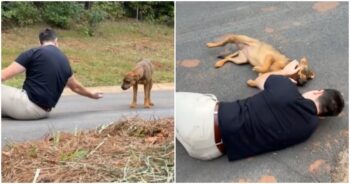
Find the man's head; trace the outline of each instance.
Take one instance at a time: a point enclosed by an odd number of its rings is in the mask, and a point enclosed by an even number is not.
[[[335,116],[339,115],[342,111],[344,107],[344,101],[343,97],[339,91],[332,89],[326,89],[322,90],[315,90],[307,92],[303,94],[303,97],[311,100],[315,102],[316,106],[317,106],[318,116]]]
[[[39,34],[39,40],[41,45],[44,45],[46,43],[51,43],[57,46],[58,46],[57,41],[57,36],[55,32],[50,28],[47,28],[45,29],[41,32]]]

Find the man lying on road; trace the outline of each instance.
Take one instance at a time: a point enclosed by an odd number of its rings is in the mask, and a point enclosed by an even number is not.
[[[69,62],[67,58],[58,47],[58,43],[56,33],[51,29],[46,29],[39,34],[39,37],[41,47],[33,48],[26,51],[19,55],[15,61],[6,68],[2,70],[1,77],[2,82],[3,82],[22,72],[26,72],[25,80],[23,85],[23,89],[17,89],[6,85],[2,85],[2,96],[1,100],[2,112],[2,116],[10,117],[14,119],[25,120],[34,120],[48,117],[50,111],[54,108],[60,97],[66,84],[72,91],[78,94],[84,96],[94,99],[98,99],[102,97],[102,93],[92,93],[76,80],[72,72]]]
[[[298,61],[291,61],[283,70],[264,74],[257,78],[258,86],[261,92],[249,98],[232,102],[218,102],[216,96],[209,94],[204,94],[180,92],[176,93],[176,136],[185,148],[189,155],[195,158],[206,160],[214,159],[226,153],[230,161],[248,157],[259,154],[285,148],[304,141],[309,138],[316,128],[319,122],[319,116],[336,116],[344,109],[344,100],[339,91],[332,89],[315,90],[300,94],[294,81],[287,77],[299,72]]]

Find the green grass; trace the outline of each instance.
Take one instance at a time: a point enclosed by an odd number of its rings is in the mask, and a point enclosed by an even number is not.
[[[75,76],[86,86],[107,86],[120,85],[123,77],[125,73],[133,69],[136,63],[143,58],[147,58],[151,60],[155,66],[154,80],[156,83],[173,82],[174,52],[174,35],[173,28],[167,26],[129,20],[124,20],[116,22],[103,22],[98,28],[94,37],[89,37],[84,34],[84,31],[78,28],[74,30],[68,30],[56,29],[59,39],[59,46],[69,59]],[[20,53],[30,48],[39,46],[38,36],[38,32],[47,26],[43,25],[36,25],[34,26],[10,29],[2,32],[2,68],[4,68],[14,61]],[[20,87],[23,82],[24,76],[23,74],[5,82],[5,84],[16,87]]]

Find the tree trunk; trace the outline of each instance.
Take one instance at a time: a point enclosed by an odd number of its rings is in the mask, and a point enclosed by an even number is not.
[[[90,10],[92,6],[93,2],[87,1],[89,2],[84,2],[84,9],[86,10]]]

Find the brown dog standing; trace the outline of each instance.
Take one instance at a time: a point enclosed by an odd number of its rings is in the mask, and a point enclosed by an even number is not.
[[[121,87],[124,90],[129,89],[132,85],[133,87],[133,97],[132,102],[130,105],[131,108],[135,108],[137,105],[137,94],[138,84],[143,84],[144,86],[144,106],[145,108],[149,108],[154,105],[151,100],[151,94],[150,96],[152,86],[153,84],[152,77],[153,71],[153,67],[152,63],[148,60],[144,59],[137,63],[135,68],[131,71],[126,74],[123,80],[123,83]]]
[[[282,54],[270,45],[256,39],[243,35],[238,35],[232,34],[228,36],[222,41],[207,43],[208,48],[216,47],[220,47],[230,43],[236,44],[239,49],[238,51],[228,55],[224,56],[218,56],[223,59],[216,62],[215,67],[219,68],[223,66],[227,62],[232,62],[236,64],[242,64],[249,63],[253,66],[253,70],[260,74],[265,73],[271,71],[275,71],[283,69],[287,65],[290,60],[286,56]],[[308,67],[308,62],[306,58],[302,58],[299,63],[301,70],[297,73],[299,74],[291,77],[296,80],[299,85],[303,85],[310,79],[314,79],[314,73]],[[255,80],[250,80],[246,81],[248,85],[252,87],[256,87]]]

